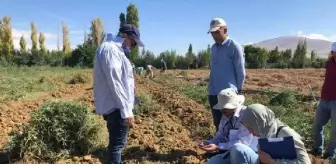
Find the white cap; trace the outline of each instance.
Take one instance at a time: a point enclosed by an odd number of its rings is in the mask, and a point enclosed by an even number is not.
[[[224,89],[217,95],[218,101],[218,103],[212,108],[220,110],[223,109],[235,109],[242,105],[244,105],[243,104],[245,100],[245,96],[243,95],[238,95],[236,91],[235,90],[231,88],[226,88],[228,89]]]
[[[331,51],[336,52],[336,42],[335,42],[332,44]]]
[[[226,20],[224,20],[221,18],[213,18],[210,23],[210,28],[208,32],[208,33],[213,32],[218,30],[219,28],[224,27],[227,25],[225,21]]]

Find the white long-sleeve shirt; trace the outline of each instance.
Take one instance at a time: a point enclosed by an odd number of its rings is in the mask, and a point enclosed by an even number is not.
[[[103,115],[107,115],[117,109],[119,109],[123,119],[133,116],[134,99],[135,95],[134,90],[135,92],[134,78],[132,66],[129,60],[125,55],[122,46],[124,39],[119,37],[113,37],[112,34],[107,34],[106,38],[102,44],[97,48],[96,55],[94,61],[94,70],[93,74],[94,78],[94,102],[96,109],[96,113]]]
[[[231,119],[223,115],[221,120],[219,126],[218,130],[216,134],[212,139],[208,140],[209,143],[216,144],[219,150],[229,150],[233,145],[237,143],[241,143],[246,145],[250,147],[255,151],[258,151],[257,146],[258,138],[253,136],[248,130],[245,126],[242,125],[240,121],[240,117],[244,112],[246,108],[245,106],[242,107],[237,109]],[[234,130],[236,134],[232,134]]]

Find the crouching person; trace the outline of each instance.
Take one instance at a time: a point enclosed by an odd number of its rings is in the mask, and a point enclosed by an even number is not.
[[[281,137],[292,136],[294,140],[295,147],[296,153],[297,158],[293,160],[285,159],[272,159],[270,155],[260,150],[256,153],[251,150],[246,146],[240,146],[245,148],[244,149],[240,148],[240,150],[236,152],[236,158],[241,159],[240,163],[249,164],[259,163],[266,164],[312,164],[306,150],[303,142],[300,135],[291,128],[287,126],[279,120],[275,118],[275,115],[272,110],[263,105],[259,104],[253,104],[248,106],[244,114],[241,118],[242,123],[250,132],[252,134],[261,138],[276,138]]]
[[[231,151],[236,151],[236,149],[240,149],[240,144],[245,145],[248,147],[251,146],[256,152],[256,139],[249,133],[248,129],[243,126],[240,121],[241,116],[243,115],[246,108],[243,104],[245,99],[244,95],[237,95],[236,91],[232,88],[228,88],[221,91],[218,95],[218,102],[213,108],[221,111],[223,115],[220,122],[218,130],[216,134],[212,139],[198,143],[201,149],[210,153],[217,152],[219,151],[218,155],[211,157],[207,163],[210,164],[215,164],[219,163],[223,164],[228,163],[240,163],[237,158],[233,156],[235,153],[232,154]]]

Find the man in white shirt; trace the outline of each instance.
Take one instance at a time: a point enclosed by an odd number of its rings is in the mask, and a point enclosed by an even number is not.
[[[154,69],[156,69],[156,68],[149,64],[149,65],[146,66],[146,73],[147,71],[146,78],[149,74],[151,79],[152,78],[154,77]]]
[[[114,37],[112,34],[108,33],[105,40],[97,49],[94,61],[94,101],[97,113],[104,116],[104,118],[107,122],[107,126],[109,134],[108,155],[107,163],[112,164],[122,164],[121,155],[122,150],[127,142],[127,137],[129,129],[133,122],[133,112],[135,93],[135,88],[133,71],[131,63],[127,57],[132,49],[138,46],[143,46],[143,44],[140,40],[140,33],[136,26],[128,24],[125,24],[120,27],[118,36]]]
[[[220,154],[210,158],[207,164],[226,163],[235,163],[234,153],[240,149],[242,144],[251,147],[255,151],[257,151],[257,140],[254,136],[249,133],[248,129],[241,124],[240,119],[247,107],[243,105],[245,98],[243,95],[238,95],[233,88],[228,88],[221,91],[217,96],[218,102],[213,108],[222,112],[222,117],[219,126],[218,130],[215,135],[212,139],[201,142],[199,145],[201,149],[209,153],[218,152],[214,154]]]

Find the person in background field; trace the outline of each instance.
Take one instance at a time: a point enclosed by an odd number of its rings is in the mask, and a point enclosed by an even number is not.
[[[246,75],[245,70],[245,57],[243,47],[232,39],[228,37],[227,31],[227,27],[226,23],[223,19],[219,18],[213,18],[210,23],[210,30],[207,32],[211,34],[215,42],[211,49],[210,74],[208,87],[209,101],[210,106],[212,109],[212,114],[215,127],[217,132],[220,121],[222,115],[220,111],[213,109],[213,105],[217,104],[217,96],[220,91],[226,88],[233,88],[238,94],[242,90]]]
[[[314,141],[312,154],[316,156],[323,156],[323,158],[332,158],[332,157],[336,158],[336,42],[332,44],[332,48],[331,53],[326,64],[326,69],[324,83],[322,87],[321,94],[321,99],[318,105],[315,115],[313,126],[313,137]],[[323,131],[325,126],[330,119],[331,121],[331,134],[330,139],[327,150],[324,154],[324,136]]]
[[[167,67],[166,63],[162,58],[161,61],[162,65],[163,63],[162,72],[166,73]]]
[[[207,164],[217,164],[219,163],[224,164],[236,163],[238,159],[235,155],[237,151],[241,148],[241,144],[246,145],[257,151],[257,141],[255,137],[249,133],[248,129],[241,124],[240,119],[245,112],[246,106],[243,105],[245,98],[243,95],[237,95],[236,91],[232,88],[228,88],[221,91],[218,96],[218,103],[213,108],[222,112],[223,114],[219,127],[219,129],[214,137],[210,140],[204,141],[199,144],[200,148],[210,153],[215,152],[218,150],[220,151],[215,154],[219,154],[218,155],[211,157]]]
[[[119,30],[119,36],[113,37],[113,34],[108,33],[103,43],[97,48],[96,55],[94,59],[94,67],[93,71],[94,85],[94,102],[97,114],[103,115],[105,120],[107,121],[107,127],[109,136],[107,164],[122,164],[121,155],[122,150],[127,142],[127,137],[129,129],[133,122],[133,111],[135,95],[135,90],[134,77],[131,63],[127,57],[132,49],[138,46],[143,46],[143,44],[140,40],[140,34],[136,26],[128,24],[123,24]]]
[[[154,76],[154,69],[156,69],[156,68],[149,64],[149,65],[146,66],[146,77],[150,76],[150,78],[153,78]]]
[[[297,158],[293,160],[285,159],[272,159],[270,155],[264,152],[259,149],[257,153],[250,148],[244,145],[240,146],[245,148],[242,148],[237,152],[235,156],[239,164],[254,164],[258,163],[267,164],[311,164],[311,162],[301,137],[296,131],[286,125],[276,118],[272,110],[261,104],[253,104],[248,106],[241,118],[241,123],[249,130],[252,135],[257,136],[261,138],[279,138],[283,137],[292,136],[293,138],[296,151]],[[276,149],[276,147],[273,148]]]

